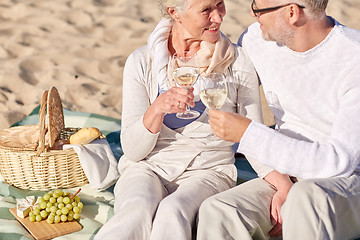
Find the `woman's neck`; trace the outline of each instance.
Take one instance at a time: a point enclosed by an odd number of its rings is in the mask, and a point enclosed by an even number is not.
[[[192,38],[186,36],[186,31],[179,29],[178,24],[177,26],[175,22],[174,24],[171,33],[169,37],[168,47],[170,52],[173,55],[175,53],[181,54],[187,52],[187,55],[192,55],[197,52],[200,48],[200,44],[201,42],[200,40],[196,40]]]

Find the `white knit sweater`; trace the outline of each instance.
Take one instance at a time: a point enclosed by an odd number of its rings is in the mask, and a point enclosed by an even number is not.
[[[360,31],[348,28],[335,21],[335,26],[328,36],[317,46],[305,52],[295,52],[274,42],[263,40],[258,23],[253,23],[237,42],[245,49],[252,61],[263,85],[265,95],[271,109],[275,116],[276,131],[258,123],[252,122],[240,142],[239,151],[281,172],[304,179],[343,176],[348,176],[359,170],[360,154]]]

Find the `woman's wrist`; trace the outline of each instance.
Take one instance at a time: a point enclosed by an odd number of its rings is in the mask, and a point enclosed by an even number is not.
[[[143,123],[146,128],[152,133],[157,133],[160,131],[163,121],[165,114],[152,105],[151,104],[145,113],[143,119]]]

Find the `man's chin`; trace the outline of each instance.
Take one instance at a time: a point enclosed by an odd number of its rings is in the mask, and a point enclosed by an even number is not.
[[[284,46],[285,44],[275,40],[267,35],[265,37],[263,34],[263,38],[265,41],[274,42],[279,46]]]
[[[268,35],[270,34],[268,34],[264,32],[263,31],[262,36],[265,41],[275,41]]]

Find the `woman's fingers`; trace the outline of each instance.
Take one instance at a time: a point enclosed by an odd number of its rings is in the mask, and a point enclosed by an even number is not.
[[[174,112],[182,112],[186,110],[186,104],[180,101],[176,100],[175,99],[176,104],[175,102],[172,106]]]
[[[160,108],[163,109],[164,113],[174,113],[183,112],[186,110],[186,106],[188,105],[192,107],[195,105],[194,100],[193,102],[194,96],[191,90],[184,89],[176,87],[173,87],[159,96],[156,101]]]
[[[169,90],[173,91],[175,99],[192,107],[195,105],[194,100],[194,96],[191,90],[175,87],[174,87]]]

